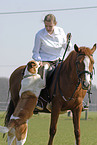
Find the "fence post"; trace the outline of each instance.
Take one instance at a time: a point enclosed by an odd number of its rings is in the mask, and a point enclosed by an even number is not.
[[[89,108],[85,111],[85,120],[89,119],[88,118],[88,110]],[[86,102],[86,105],[89,107],[89,102],[90,101]]]
[[[85,113],[85,120],[89,119],[88,118],[88,110],[86,110]]]

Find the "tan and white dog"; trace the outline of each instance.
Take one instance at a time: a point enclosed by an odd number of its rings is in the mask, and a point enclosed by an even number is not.
[[[20,97],[21,96],[23,92],[27,91],[31,91],[34,95],[35,93],[35,95],[38,99],[38,97],[42,88],[44,88],[46,84],[46,82],[45,77],[46,79],[45,75],[45,71],[44,70],[43,79],[41,77],[37,72],[38,72],[39,65],[38,62],[32,61],[31,61],[27,64],[27,68],[26,66],[25,70],[22,82],[21,83],[21,89],[19,93]],[[46,69],[48,69],[46,67],[48,66],[43,67]]]
[[[37,103],[37,100],[41,90],[42,89],[45,87],[46,83],[46,78],[45,73],[48,68],[48,67],[46,64],[44,67],[45,71],[44,69],[43,80],[39,74],[37,74],[38,68],[39,67],[38,63],[33,60],[29,62],[28,63],[25,69],[23,78],[21,82],[21,88],[19,93],[20,97],[20,98],[13,114],[11,115],[9,123],[7,127],[0,126],[0,132],[5,133],[9,132],[8,133],[8,145],[11,145],[14,139],[16,139],[16,145],[23,145],[25,143],[27,135],[27,131],[28,125],[27,123],[29,119],[33,114],[33,112]]]

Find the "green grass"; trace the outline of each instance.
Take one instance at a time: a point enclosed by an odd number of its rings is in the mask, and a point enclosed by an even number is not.
[[[33,115],[31,119],[29,121],[29,125],[27,141],[26,141],[25,145],[47,145],[48,140],[49,136],[50,117],[50,114],[40,114],[38,115]],[[81,145],[97,145],[97,112],[89,112],[88,115],[88,120],[85,120],[85,114],[86,113],[82,112],[81,119],[81,125],[80,123],[81,129]],[[54,139],[54,145],[75,145],[75,139],[73,131],[73,127],[72,118],[67,116],[67,114],[63,114],[61,115],[60,115],[57,128],[57,132]],[[3,140],[2,135],[0,132],[0,145],[7,145],[6,140],[6,138],[4,139]],[[0,118],[0,125],[3,125],[3,121],[4,117],[2,119]],[[0,117],[2,116],[2,113],[0,113]]]

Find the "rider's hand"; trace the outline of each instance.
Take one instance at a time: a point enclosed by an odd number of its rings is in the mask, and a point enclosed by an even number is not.
[[[72,35],[70,34],[72,33],[68,33],[67,36],[67,43],[69,39],[71,40]]]

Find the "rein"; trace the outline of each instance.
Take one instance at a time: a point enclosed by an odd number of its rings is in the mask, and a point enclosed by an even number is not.
[[[67,50],[68,49],[71,37],[71,33],[69,33],[68,43],[67,44],[63,57],[61,61],[63,61],[66,54]]]
[[[60,76],[59,78],[60,74],[60,71],[63,65],[63,60],[61,63],[58,71],[56,80],[55,85],[53,96],[54,97],[55,96],[57,81],[58,83],[59,90],[61,95],[64,100],[64,101],[68,102],[67,101],[73,100],[73,97],[79,85],[81,80],[80,76],[83,74],[87,73],[90,74],[90,78],[92,78],[93,74],[91,72],[87,71],[81,71],[79,74],[78,71],[79,73],[78,68],[78,61],[76,61],[76,69],[78,78],[78,82],[73,93],[71,97],[68,98],[68,100],[65,98],[61,90],[59,82],[60,82]],[[91,84],[90,86],[90,90],[89,88],[87,92],[88,94],[89,102],[91,102],[90,96],[91,92],[90,93],[91,88]],[[78,54],[77,57],[78,59],[78,56],[83,55],[85,54]]]
[[[57,81],[60,82],[58,81],[59,79],[60,71],[62,67],[64,58],[66,54],[67,50],[68,49],[71,37],[71,33],[69,33],[68,42],[63,56],[62,60],[60,60],[59,64],[60,62],[60,65],[57,75],[55,83],[54,91],[53,96],[54,98],[56,90]],[[62,96],[63,96],[62,93],[62,91],[61,91],[59,83],[58,83],[59,88],[61,95]],[[56,66],[55,70],[57,68]],[[65,97],[64,98],[65,100]]]
[[[72,100],[75,93],[80,83],[80,82],[79,80],[74,91],[71,97],[70,96],[68,100],[64,97],[64,96],[62,92],[59,84],[60,80],[60,77],[58,77],[59,79],[58,80],[58,84],[59,90],[61,95],[64,100],[65,101],[69,101]]]
[[[53,98],[55,96],[55,92],[56,92],[56,85],[57,85],[57,81],[60,82],[58,81],[59,75],[60,74],[60,70],[61,70],[63,64],[63,61],[66,54],[67,50],[69,46],[70,40],[71,39],[71,33],[69,33],[68,42],[64,54],[63,54],[63,57],[62,60],[61,59],[59,63],[60,63],[60,66],[57,74],[56,81],[55,81],[55,87],[54,88]],[[60,92],[61,92],[60,86],[59,86]],[[56,69],[57,67],[55,68]],[[54,79],[54,78],[53,78]],[[59,83],[58,84],[59,84]],[[61,94],[62,94],[62,93]],[[63,96],[63,95],[62,96]]]

